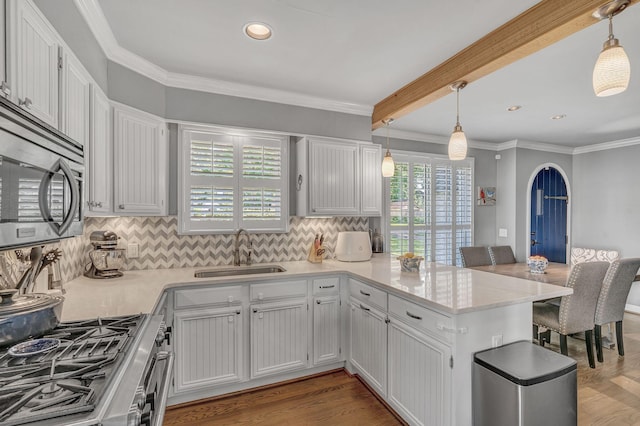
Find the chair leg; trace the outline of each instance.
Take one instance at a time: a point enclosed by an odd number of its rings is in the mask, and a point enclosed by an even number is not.
[[[539,344],[544,347],[546,341],[548,343],[550,342],[551,334],[551,330],[546,330],[538,335]]]
[[[559,335],[560,341],[560,350],[563,355],[568,355],[567,339],[567,335],[561,334]]]
[[[594,328],[595,336],[595,342],[597,357],[598,362],[603,362],[602,338],[601,333],[601,325],[595,325],[595,330]]]
[[[593,349],[593,330],[586,330],[585,333],[585,339],[586,345],[589,364],[590,368],[595,368],[595,365]]]
[[[538,330],[539,327],[535,324],[533,324],[533,339],[539,339]]]
[[[618,347],[618,352],[620,356],[624,356],[623,332],[623,326],[622,321],[617,321],[615,326],[616,328],[616,339]]]

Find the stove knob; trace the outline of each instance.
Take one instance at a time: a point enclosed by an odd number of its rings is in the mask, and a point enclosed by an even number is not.
[[[134,395],[133,402],[133,406],[137,407],[141,410],[143,409],[147,402],[147,396],[145,391],[143,387],[142,386],[138,386]]]
[[[141,410],[134,405],[132,405],[128,413],[127,418],[127,426],[140,426],[142,422],[142,410]]]

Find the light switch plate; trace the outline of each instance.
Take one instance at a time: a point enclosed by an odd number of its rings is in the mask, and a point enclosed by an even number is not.
[[[127,246],[127,258],[133,259],[134,258],[138,258],[139,254],[139,247],[137,243],[129,243]]]
[[[506,238],[508,236],[508,232],[506,228],[499,228],[499,237]]]

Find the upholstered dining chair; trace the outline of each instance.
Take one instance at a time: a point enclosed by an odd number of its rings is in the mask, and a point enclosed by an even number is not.
[[[459,248],[463,265],[463,267],[468,267],[488,265],[492,264],[491,258],[487,247],[479,247],[461,247]]]
[[[619,259],[619,251],[615,250],[606,250],[587,248],[579,248],[575,247],[571,249],[570,258],[570,264],[574,265],[578,263],[594,261],[607,261],[611,263],[618,259]]]
[[[517,263],[511,246],[491,246],[488,248],[491,260],[494,265],[502,264]]]
[[[595,316],[595,338],[597,358],[599,362],[603,362],[602,339],[601,326],[607,324],[615,322],[616,338],[619,356],[624,356],[623,332],[622,324],[626,302],[632,284],[640,266],[640,258],[626,258],[628,259],[617,260],[612,263],[604,279],[602,288],[597,302]]]
[[[573,265],[565,286],[573,288],[573,294],[561,298],[560,306],[545,302],[537,302],[533,304],[533,321],[536,332],[540,326],[560,334],[560,348],[562,354],[568,355],[567,340],[568,335],[581,332],[585,333],[586,348],[590,367],[595,368],[593,349],[593,332],[596,306],[605,275],[610,265],[609,262],[586,262]],[[551,333],[545,332],[538,335],[539,342],[544,347],[545,337]]]

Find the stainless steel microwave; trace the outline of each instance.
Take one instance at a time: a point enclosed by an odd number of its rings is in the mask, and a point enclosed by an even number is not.
[[[53,241],[82,234],[83,222],[83,195],[84,153],[82,145],[74,141],[5,99],[0,98],[0,250]]]

